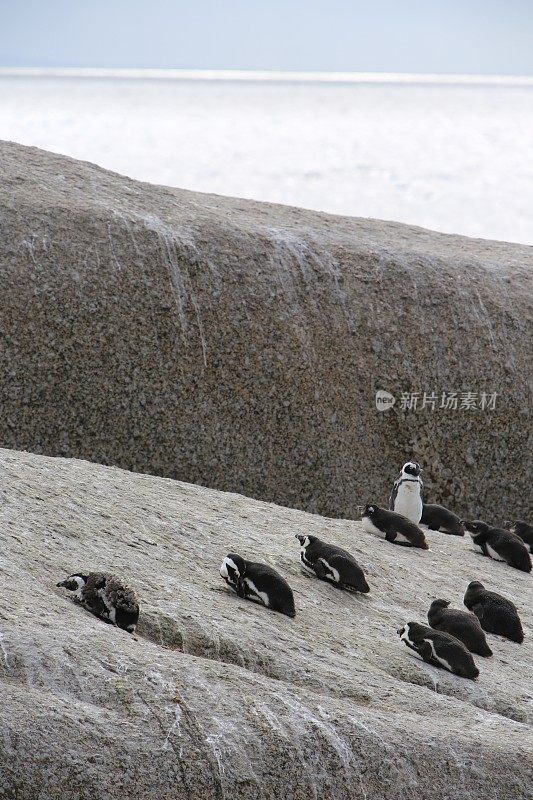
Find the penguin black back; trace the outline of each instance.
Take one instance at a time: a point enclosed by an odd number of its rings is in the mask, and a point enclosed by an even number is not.
[[[410,622],[397,631],[401,639],[408,647],[416,652],[428,663],[434,666],[445,669],[461,677],[474,680],[479,676],[479,671],[469,651],[461,641],[449,634],[415,622]]]
[[[474,614],[459,610],[449,608],[449,601],[442,599],[436,599],[431,604],[428,614],[428,620],[431,627],[445,632],[459,639],[467,648],[471,652],[484,657],[490,657],[493,653],[487,643],[485,635],[478,619]]]
[[[422,549],[429,549],[423,531],[409,519],[394,511],[387,510],[375,504],[366,504],[362,518],[362,523],[365,530],[378,536],[392,543]]]
[[[520,537],[522,540],[529,548],[530,553],[533,553],[533,525],[528,524],[524,521],[516,521],[510,529],[510,532]]]
[[[496,560],[505,561],[508,565],[525,572],[530,572],[532,568],[531,558],[525,544],[519,536],[503,529],[492,527],[480,520],[468,521],[463,521],[465,529],[469,532],[474,544],[481,549],[484,555]]]
[[[421,521],[419,523],[427,525],[430,530],[438,531],[441,530],[447,534],[460,536],[464,536],[465,531],[464,526],[460,518],[455,514],[441,505],[435,504],[423,504]]]
[[[518,643],[522,643],[524,638],[523,630],[519,615],[515,605],[508,599],[494,592],[487,591],[481,582],[475,581],[468,585],[464,598],[464,605],[477,616],[484,631],[502,636]]]
[[[327,543],[314,536],[295,535],[301,546],[301,553],[300,557],[303,565],[306,569],[311,570],[321,579],[332,583],[341,588],[366,593],[370,591],[362,568],[351,554],[339,546]]]
[[[250,600],[290,617],[294,617],[296,613],[292,589],[286,580],[274,569],[268,565],[262,563],[249,561],[234,553],[230,553],[225,558],[220,569],[220,574],[241,598]]]

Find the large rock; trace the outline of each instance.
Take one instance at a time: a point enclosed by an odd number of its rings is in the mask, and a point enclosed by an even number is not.
[[[530,396],[528,388],[532,354],[532,248],[444,235],[395,223],[337,217],[280,206],[198,194],[138,183],[86,163],[5,142],[0,147],[0,444],[47,454],[72,456],[190,481],[335,516],[354,517],[358,505],[370,499],[384,500],[402,462],[413,456],[424,463],[429,498],[452,505],[460,514],[481,515],[500,523],[504,517],[526,515],[530,507]],[[378,390],[437,393],[437,409],[410,410],[375,411],[374,396]],[[442,391],[498,393],[495,410],[439,410]]]
[[[335,521],[196,486],[75,461],[0,451],[1,499],[0,512],[0,797],[4,800],[215,800],[357,800],[523,800],[533,797],[532,577],[474,554],[469,540],[432,533],[430,551],[411,551],[375,539],[353,521]],[[423,620],[432,597],[447,597],[460,608],[465,587],[474,576],[515,601],[522,615],[527,639],[522,646],[491,636],[492,659],[475,658],[482,673],[476,684],[424,664],[400,642],[395,630],[403,621]],[[78,608],[55,583],[72,571],[113,570],[138,589],[142,606],[137,640]],[[239,599],[223,584],[217,569],[229,549],[274,565],[290,582],[295,592],[297,615],[293,620]],[[367,569],[371,595],[350,595],[300,573],[296,533],[316,534],[349,548]]]

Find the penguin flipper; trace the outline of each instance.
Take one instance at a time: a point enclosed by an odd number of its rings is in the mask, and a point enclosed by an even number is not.
[[[434,657],[432,648],[430,642],[423,640],[418,647],[418,652],[421,656],[425,662],[433,666],[442,667],[442,666]]]
[[[327,580],[330,572],[319,558],[312,566],[312,567],[316,574],[319,579],[323,580]]]
[[[394,510],[394,506],[397,495],[398,489],[400,482],[400,478],[395,481],[389,500],[389,510]]]

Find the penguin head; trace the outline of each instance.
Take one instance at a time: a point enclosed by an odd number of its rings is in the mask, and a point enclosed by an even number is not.
[[[472,539],[474,540],[478,537],[487,533],[489,529],[489,526],[485,522],[478,520],[471,521],[467,520],[461,520],[464,527],[469,533]]]
[[[398,634],[403,641],[413,643],[417,635],[419,636],[423,633],[424,627],[418,623],[414,622],[408,622],[402,627],[397,630]]]
[[[303,550],[309,546],[315,541],[317,537],[306,535],[296,535],[296,537],[300,544]]]
[[[364,508],[362,516],[364,517],[368,517],[372,518],[373,514],[374,516],[379,509],[379,508],[380,507],[375,504],[366,504]]]
[[[467,591],[470,592],[475,593],[480,591],[484,591],[485,587],[484,586],[481,582],[477,581],[473,581],[468,584]]]
[[[430,610],[443,609],[449,607],[450,603],[450,601],[443,599],[436,599],[431,602]]]
[[[522,521],[515,521],[509,529],[511,533],[512,532],[521,537],[523,534],[527,533],[530,526],[526,522]]]
[[[411,461],[410,462],[406,462],[403,466],[402,470],[402,474],[408,475],[412,477],[419,477],[422,470],[420,466],[417,462]]]
[[[56,583],[57,587],[65,588],[70,591],[76,591],[83,588],[86,584],[89,576],[77,573],[71,575],[63,581]]]
[[[414,627],[416,627],[416,623],[412,622],[408,622],[402,627],[397,630],[397,634],[399,635],[402,640],[410,641],[412,638],[411,634]]]
[[[76,573],[71,575],[64,580],[57,583],[57,587],[62,587],[67,589],[73,591],[83,588],[86,584],[89,576],[80,573]]]
[[[220,574],[227,582],[236,584],[241,577],[245,574],[245,562],[243,558],[237,554],[233,553],[229,553],[224,559],[220,568]]]
[[[485,590],[484,586],[481,582],[477,581],[471,581],[468,585],[463,601],[467,608],[472,609],[472,607],[478,599],[482,597]]]

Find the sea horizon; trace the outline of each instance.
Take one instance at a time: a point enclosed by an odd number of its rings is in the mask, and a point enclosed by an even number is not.
[[[308,71],[272,70],[208,69],[116,67],[46,67],[26,66],[22,67],[0,66],[0,78],[16,77],[29,78],[82,78],[97,79],[201,81],[225,81],[302,83],[402,84],[485,86],[533,87],[533,75],[464,74],[456,73],[377,72]]]
[[[533,92],[533,76],[441,75],[406,73],[277,72],[263,71],[99,68],[4,67],[0,69],[0,138],[38,147],[88,161],[139,180],[197,191],[265,201],[349,216],[393,220],[438,231],[533,245]]]

